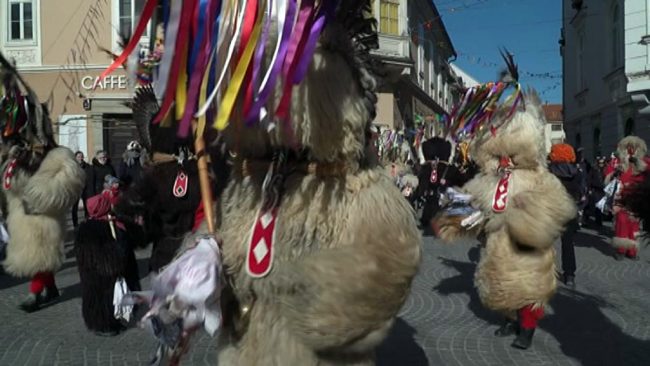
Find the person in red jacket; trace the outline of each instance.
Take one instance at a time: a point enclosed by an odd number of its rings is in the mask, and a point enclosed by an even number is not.
[[[616,195],[617,201],[628,191],[643,180],[644,172],[648,171],[650,160],[646,157],[647,149],[646,143],[638,137],[634,136],[627,136],[620,141],[617,147],[617,151],[618,157],[612,161],[605,171],[607,184],[614,179],[618,179],[619,183]],[[627,209],[615,203],[614,210],[614,225],[615,233],[612,243],[616,250],[616,259],[621,260],[625,256],[634,260],[638,259],[638,253],[639,243],[638,238],[640,230],[640,225],[638,219],[631,215]]]

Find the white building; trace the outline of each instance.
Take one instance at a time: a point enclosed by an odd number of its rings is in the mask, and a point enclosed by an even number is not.
[[[475,79],[455,64],[450,64],[452,70],[457,76],[461,81],[463,85],[467,88],[477,86],[481,83]]]
[[[378,20],[379,48],[373,54],[385,63],[389,75],[379,89],[377,114],[375,124],[395,129],[401,129],[405,127],[413,127],[416,120],[424,120],[436,114],[448,113],[458,97],[457,88],[458,82],[448,63],[456,58],[456,52],[443,23],[441,17],[432,1],[398,0],[381,0],[373,2],[373,13]]]
[[[563,127],[563,112],[561,104],[546,104],[542,106],[544,114],[546,118],[545,135],[545,142],[546,152],[549,153],[552,145],[565,142],[566,136]]]
[[[568,142],[577,147],[584,147],[587,159],[612,152],[620,138],[632,133],[650,141],[650,104],[648,97],[650,84],[650,50],[647,44],[650,40],[648,27],[650,16],[650,0],[603,0],[597,1],[575,0],[563,0],[563,22],[562,37],[560,41],[564,72],[563,89],[564,123]]]

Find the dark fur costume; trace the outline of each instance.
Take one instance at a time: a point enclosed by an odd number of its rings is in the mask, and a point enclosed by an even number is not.
[[[152,125],[151,121],[160,109],[152,88],[149,86],[138,89],[135,97],[130,106],[133,110],[133,119],[138,131],[138,140],[145,150],[150,154],[148,163],[144,166],[141,177],[131,185],[115,208],[116,214],[133,219],[141,215],[144,219],[147,238],[138,245],[146,245],[153,241],[153,247],[148,270],[157,272],[174,258],[186,234],[192,230],[196,211],[201,200],[197,163],[196,159],[187,159],[193,151],[193,144],[191,136],[183,140],[176,137],[176,127],[162,127],[158,125]],[[184,197],[178,198],[173,195],[174,182],[181,168],[188,177],[187,192]],[[180,163],[170,158],[177,158],[183,151],[187,158]]]
[[[169,162],[145,167],[142,179],[136,182],[124,195],[116,207],[117,213],[131,218],[141,214],[145,220],[145,228],[148,240],[143,241],[138,245],[145,245],[149,242],[154,242],[149,267],[150,271],[158,271],[173,259],[181,244],[185,235],[192,230],[194,223],[194,216],[201,199],[197,165],[196,160],[186,160],[183,164],[182,168],[188,177],[188,186],[186,195],[180,199],[171,194],[180,165],[176,162]]]
[[[422,228],[428,228],[432,219],[440,209],[439,202],[439,193],[447,187],[461,185],[464,183],[463,177],[457,167],[449,162],[452,150],[452,146],[450,142],[438,137],[434,137],[422,143],[422,152],[426,162],[421,165],[418,176],[419,186],[418,184],[417,196],[423,199],[424,203],[421,220]],[[436,170],[435,179],[432,179],[432,173],[434,169]]]
[[[88,220],[80,225],[75,241],[75,248],[82,292],[82,315],[87,328],[94,331],[105,332],[118,331],[121,327],[120,322],[113,317],[113,297],[115,282],[120,277],[124,277],[130,291],[141,291],[137,264],[133,249],[134,242],[138,240],[140,231],[136,225],[127,225],[128,233],[116,227],[117,241],[113,238],[108,220]]]

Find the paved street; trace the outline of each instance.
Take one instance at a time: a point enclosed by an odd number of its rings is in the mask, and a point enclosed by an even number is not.
[[[578,262],[577,287],[575,291],[560,288],[535,336],[533,349],[526,351],[514,350],[509,345],[512,339],[495,338],[492,334],[500,319],[482,307],[471,282],[479,252],[469,242],[446,246],[427,238],[424,244],[424,260],[410,296],[391,335],[379,353],[378,365],[650,365],[650,248],[643,249],[640,262],[614,261],[610,248],[603,237],[599,237],[594,231],[585,230],[578,234],[577,253]],[[22,313],[15,306],[27,291],[28,281],[13,279],[4,274],[0,274],[0,365],[145,365],[152,355],[154,344],[150,336],[140,329],[134,328],[115,338],[100,338],[85,330],[80,313],[81,301],[76,265],[68,244],[68,259],[56,278],[63,294],[60,300],[51,306],[33,314]],[[194,343],[191,355],[185,360],[184,365],[215,365],[214,341],[202,334]],[[146,268],[146,251],[139,254],[141,270]]]

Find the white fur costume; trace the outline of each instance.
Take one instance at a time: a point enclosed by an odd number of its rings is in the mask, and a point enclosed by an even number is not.
[[[2,188],[6,197],[8,209],[8,217],[7,221],[10,238],[7,250],[7,257],[3,267],[14,276],[32,276],[39,272],[54,272],[60,268],[64,257],[63,249],[66,215],[74,203],[78,201],[84,182],[84,173],[68,148],[58,147],[49,151],[33,175],[18,165],[11,180],[9,189]],[[3,165],[2,172],[6,171],[8,163],[12,160],[11,156]]]
[[[420,260],[420,238],[412,210],[384,169],[365,156],[367,132],[371,118],[360,83],[372,88],[373,79],[367,75],[356,76],[349,62],[342,54],[350,54],[351,43],[345,30],[334,22],[324,31],[305,80],[294,88],[291,111],[293,129],[289,133],[280,122],[269,136],[265,128],[241,129],[234,127],[229,131],[231,148],[241,147],[228,186],[221,197],[218,232],[223,242],[223,259],[234,299],[225,305],[226,323],[219,342],[219,366],[250,365],[264,366],[369,365],[374,364],[374,350],[386,336],[398,311],[405,300]],[[297,141],[306,151],[308,161],[288,164],[297,168],[287,175],[280,201],[272,271],[264,278],[251,278],[245,269],[249,234],[262,204],[262,185],[269,165],[265,161],[270,150],[294,146]],[[304,163],[312,163],[313,170],[298,168]]]

